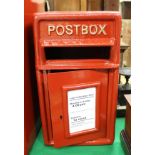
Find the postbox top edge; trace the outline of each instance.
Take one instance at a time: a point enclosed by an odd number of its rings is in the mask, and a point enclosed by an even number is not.
[[[34,13],[34,20],[38,21],[43,20],[47,20],[53,17],[57,16],[57,19],[61,18],[62,16],[64,20],[70,18],[74,19],[74,18],[78,17],[78,19],[76,20],[85,19],[83,18],[88,19],[94,19],[92,18],[96,19],[96,17],[99,19],[105,18],[110,19],[117,19],[115,18],[121,19],[121,15],[119,11],[69,11],[71,12],[67,11],[52,11],[48,12],[44,12]]]

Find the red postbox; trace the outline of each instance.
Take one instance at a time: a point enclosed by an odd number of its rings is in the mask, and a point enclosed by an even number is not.
[[[115,125],[116,109],[118,86],[118,72],[119,64],[120,42],[121,18],[118,12],[50,12],[46,13],[39,13],[35,15],[34,25],[36,70],[38,85],[38,89],[40,101],[40,108],[44,141],[48,145],[54,145],[55,147],[59,147],[76,144],[79,145],[96,145],[111,144],[114,139],[114,129]]]

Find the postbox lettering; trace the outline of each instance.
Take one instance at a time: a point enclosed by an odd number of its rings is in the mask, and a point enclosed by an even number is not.
[[[74,25],[75,29],[76,35],[78,35],[78,28],[81,26],[79,25]]]
[[[88,26],[86,25],[82,25],[82,35],[88,34]]]
[[[90,28],[90,30],[89,30],[91,35],[95,35],[97,32],[97,25],[90,25],[89,29]]]
[[[74,34],[73,33],[72,25],[66,25],[66,34],[70,35]]]
[[[107,25],[105,24],[102,25],[100,24],[87,25],[85,24],[79,25],[81,24],[76,24],[72,25],[65,25],[67,26],[61,25],[49,25],[48,28],[48,35],[52,35],[50,34],[54,33],[59,36],[67,34],[65,35],[73,35],[71,34],[78,35],[89,35],[87,34],[92,35],[107,35],[106,31],[105,30],[105,29]]]
[[[48,25],[48,35],[50,35],[52,31],[53,31],[55,30],[55,26],[54,25],[50,25],[49,27]]]
[[[63,35],[65,31],[64,28],[64,26],[63,25],[59,25],[56,27],[56,31],[57,35]]]
[[[100,29],[100,32],[98,34],[104,33],[102,34],[106,35],[105,29],[106,25],[99,25]]]

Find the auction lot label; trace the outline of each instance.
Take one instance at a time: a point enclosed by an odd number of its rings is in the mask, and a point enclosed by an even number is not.
[[[95,114],[96,108],[96,87],[90,87],[92,88],[88,88],[75,90],[68,91],[68,106],[69,124],[69,130],[70,134],[81,131],[95,128],[95,120],[96,112]]]

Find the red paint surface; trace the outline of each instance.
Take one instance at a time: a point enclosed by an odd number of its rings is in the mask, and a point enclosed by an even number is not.
[[[34,50],[33,31],[33,13],[38,11],[37,7],[38,8],[37,4],[32,3],[31,0],[24,0],[24,154],[27,155],[36,137],[38,128],[39,128],[39,116],[38,99],[37,88],[37,84],[35,76],[35,72],[34,55]]]
[[[45,144],[50,145],[54,145],[56,147],[82,143],[79,145],[94,145],[111,144],[114,139],[114,131],[116,114],[116,110],[118,86],[118,70],[119,64],[120,42],[121,19],[119,14],[115,12],[53,12],[49,13],[35,14],[34,30],[35,36],[35,48],[36,68],[38,87],[38,91],[40,99],[40,107],[44,140]],[[96,82],[100,83],[100,88],[97,92],[98,99],[97,102],[97,106],[101,107],[102,111],[97,111],[96,123],[99,124],[98,130],[91,132],[80,133],[75,136],[68,138],[69,134],[68,128],[67,111],[67,102],[64,96],[66,90],[62,89],[67,85],[74,88],[75,85],[79,85],[78,90],[89,83],[95,84]],[[104,46],[109,46],[110,53],[110,57],[105,59],[101,58],[82,59],[46,59],[45,51],[45,47],[51,47],[50,55],[55,47],[63,47],[64,49],[67,47],[101,47],[102,45],[104,53]],[[57,25],[61,23],[62,25],[71,24],[86,24],[90,25],[95,23],[100,24],[107,24],[106,31],[107,35],[75,35],[74,33],[70,36],[65,34],[61,37],[53,33],[49,37],[47,28],[50,23]],[[60,121],[58,118],[61,114],[65,119]],[[81,30],[79,30],[79,34],[81,34]]]

